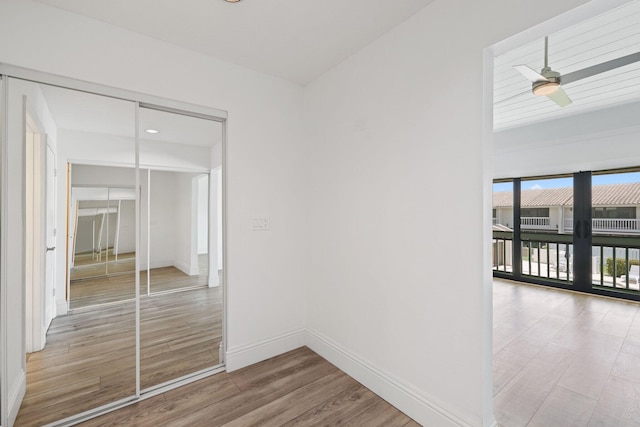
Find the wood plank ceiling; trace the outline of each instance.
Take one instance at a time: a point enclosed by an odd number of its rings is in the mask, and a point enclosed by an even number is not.
[[[612,106],[612,105],[640,100],[640,62],[629,65],[562,86],[573,103],[563,109],[545,97],[539,97],[531,94],[531,83],[512,67],[523,63],[538,71],[544,67],[544,39],[540,39],[494,58],[494,127],[496,131]],[[636,0],[585,21],[549,35],[549,64],[553,70],[565,74],[640,51],[640,1]]]

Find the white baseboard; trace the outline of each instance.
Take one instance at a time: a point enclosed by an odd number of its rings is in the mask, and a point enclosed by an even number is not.
[[[449,427],[472,427],[474,423],[461,417],[431,397],[427,396],[390,374],[386,373],[359,357],[351,353],[332,340],[313,330],[307,330],[307,346],[324,358],[336,366],[422,425]]]
[[[173,263],[175,267],[187,275],[191,276],[199,274],[197,273],[199,272],[191,270],[191,266],[190,264],[186,262],[177,261]]]
[[[25,371],[21,369],[18,377],[14,383],[9,387],[8,392],[8,425],[13,425],[18,415],[19,410],[26,391],[26,375]]]
[[[56,302],[56,316],[66,315],[67,314],[68,306],[66,301],[62,301],[64,302]]]
[[[221,270],[216,270],[215,274],[209,274],[209,281],[208,286],[211,288],[220,286],[221,282],[220,280],[221,274]]]
[[[306,343],[306,333],[303,329],[294,331],[253,344],[245,346],[227,349],[225,357],[226,367],[227,372],[231,372],[298,348],[303,347]]]
[[[143,271],[148,269],[148,268],[152,269],[159,268],[176,266],[173,259],[156,259],[152,260],[150,264],[147,264],[146,259],[144,260],[140,260],[140,270]]]

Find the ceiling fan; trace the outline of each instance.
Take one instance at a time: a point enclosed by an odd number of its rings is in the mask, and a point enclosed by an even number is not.
[[[598,64],[564,75],[551,69],[548,64],[548,35],[545,39],[545,46],[544,67],[539,73],[532,69],[526,65],[520,65],[514,66],[522,75],[532,82],[532,93],[538,96],[546,96],[561,107],[565,107],[572,102],[561,86],[567,84],[630,64],[640,61],[640,52],[632,54]]]

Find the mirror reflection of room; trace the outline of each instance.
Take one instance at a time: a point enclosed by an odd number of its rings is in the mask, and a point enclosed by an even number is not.
[[[134,170],[132,168],[73,164],[70,218],[74,232],[72,236],[72,254],[70,262],[70,282],[71,308],[74,309],[132,299],[135,295],[135,188],[105,184],[107,182],[129,182]],[[142,243],[140,248],[141,284],[140,291],[141,295],[190,289],[209,286],[209,173],[150,170],[140,171],[144,178],[141,182]]]
[[[71,273],[71,279],[73,280],[131,271],[135,270],[135,240],[133,235],[128,235],[121,230],[133,229],[132,223],[135,219],[135,200],[111,200],[107,201],[95,200],[82,200],[77,203],[76,228]]]
[[[148,294],[188,289],[207,286],[209,269],[208,233],[209,207],[208,187],[209,175],[201,173],[182,172],[155,170],[141,170],[141,174],[147,178],[142,187],[143,196],[141,210],[143,218],[142,223],[143,245],[141,263],[141,273],[149,272],[148,281],[146,276],[141,277],[141,292]],[[146,252],[148,257],[143,257]],[[148,242],[144,239],[148,236]]]
[[[69,209],[69,218],[71,243],[69,260],[70,294],[70,308],[74,309],[132,299],[135,295],[135,189],[133,185],[126,185],[133,181],[135,169],[126,167],[102,166],[75,164],[71,166],[71,197]]]
[[[149,298],[140,298],[140,382],[142,389],[152,388],[171,380],[219,364],[223,329],[223,290],[220,285],[222,236],[221,227],[221,124],[217,122],[188,115],[142,107],[139,112],[139,133],[141,201],[140,290],[148,293]],[[157,132],[145,132],[152,128]]]
[[[42,425],[118,402],[222,364],[223,339],[222,228],[222,125],[218,121],[141,107],[127,101],[29,82],[15,81],[10,105],[12,133],[24,132],[23,99],[46,108],[39,112],[47,126],[45,132],[56,136],[57,180],[50,181],[58,208],[53,218],[58,236],[57,249],[47,252],[56,268],[48,270],[54,282],[53,301],[55,305],[48,328],[43,333],[42,346],[25,349],[26,392],[18,417],[18,424]],[[40,309],[35,307],[26,320],[36,325]],[[151,126],[160,130],[154,135],[144,132]],[[135,293],[139,274],[139,295]],[[21,304],[35,303],[35,297]]]

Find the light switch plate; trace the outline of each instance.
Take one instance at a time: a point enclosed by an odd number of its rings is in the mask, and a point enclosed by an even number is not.
[[[269,222],[268,218],[253,218],[252,221],[252,227],[253,231],[265,231],[269,230]]]

